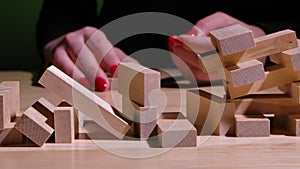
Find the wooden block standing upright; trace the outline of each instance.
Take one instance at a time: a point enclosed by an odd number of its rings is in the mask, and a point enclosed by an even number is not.
[[[0,90],[0,130],[3,130],[10,124],[11,120],[10,111],[9,106],[10,108],[9,101],[9,92],[6,90]]]
[[[289,130],[291,135],[296,136],[300,136],[300,114],[289,114],[288,117],[288,123],[287,125],[289,126],[287,126]]]
[[[224,56],[242,51],[255,47],[254,38],[253,34],[251,30],[243,26],[238,24],[234,24],[234,25],[229,26],[211,31],[210,33],[212,42],[222,55]]]
[[[31,107],[29,107],[23,114],[20,118],[16,123],[15,128],[32,141],[39,147],[43,146],[54,131],[55,130],[48,125],[46,123],[47,118],[38,112],[38,111]]]
[[[54,117],[55,135],[55,142],[58,143],[72,143],[75,138],[74,125],[74,114],[73,107],[57,107],[54,111]]]
[[[50,91],[54,93],[60,97],[71,105],[76,109],[85,114],[85,115],[93,120],[102,127],[117,137],[117,138],[122,139],[125,135],[129,129],[131,124],[128,124],[121,116],[116,115],[112,107],[106,102],[91,91],[86,88],[67,75],[56,67],[53,65],[46,69],[39,81],[40,84]]]
[[[118,90],[121,95],[129,98],[137,103],[142,106],[156,106],[161,104],[161,96],[159,95],[160,87],[160,73],[156,71],[136,63],[130,62],[121,62],[120,64],[119,62],[118,73]]]
[[[198,135],[210,135],[214,134],[219,135],[234,135],[234,116],[235,106],[233,103],[227,102],[226,98],[222,98],[216,95],[209,93],[205,91],[194,89],[196,90],[187,90],[187,105],[186,107],[187,119],[196,127]]]
[[[0,90],[5,90],[6,88],[9,92],[9,99],[8,108],[11,115],[11,119],[13,120],[14,119],[18,116],[18,118],[22,114],[20,110],[20,82],[18,81],[2,81],[4,82],[0,83]]]
[[[270,120],[262,115],[236,115],[235,117],[236,125],[235,130],[236,128],[236,136],[239,137],[266,137],[270,136]]]
[[[197,132],[195,127],[186,119],[161,119],[157,121],[158,132],[158,141],[161,146],[161,147],[165,148],[178,147],[193,147],[197,146]]]

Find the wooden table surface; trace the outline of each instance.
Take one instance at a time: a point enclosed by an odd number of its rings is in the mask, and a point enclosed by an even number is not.
[[[42,147],[0,147],[0,169],[84,169],[98,169],[103,168],[107,169],[134,168],[150,168],[148,169],[165,168],[179,169],[188,168],[271,168],[300,168],[300,137],[280,135],[272,135],[269,137],[250,137],[244,138],[216,136],[198,136],[198,143],[197,147],[193,147],[183,148],[181,147],[169,149],[152,146],[147,141],[123,140],[109,139],[109,138],[93,140],[83,139],[76,139],[74,143],[68,144],[47,143]],[[7,80],[19,80],[21,85],[21,109],[24,110],[41,97],[48,99],[53,102],[57,101],[57,97],[43,88],[31,86],[31,73],[20,71],[2,71],[0,74],[0,81]]]

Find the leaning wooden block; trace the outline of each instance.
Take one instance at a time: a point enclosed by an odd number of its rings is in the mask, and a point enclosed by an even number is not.
[[[236,115],[235,118],[235,126],[236,136],[239,137],[266,137],[270,136],[270,120],[262,115]]]
[[[196,127],[198,135],[210,135],[214,134],[219,135],[234,135],[234,118],[235,106],[233,103],[227,102],[226,98],[222,98],[212,93],[214,92],[209,93],[200,89],[192,89],[187,91],[187,108],[186,106],[187,119]]]
[[[224,56],[242,51],[255,47],[253,32],[249,29],[239,24],[234,24],[229,26],[211,31],[210,35],[212,42],[222,55]]]
[[[88,117],[120,139],[122,139],[130,128],[130,124],[129,124],[124,120],[120,117],[116,115],[113,109],[110,105],[95,94],[77,82],[57,68],[52,65],[46,69],[44,73],[40,79],[39,78],[39,83],[47,89],[52,92],[59,96],[64,100],[74,107],[74,108],[83,113]]]
[[[186,119],[161,119],[157,122],[158,132],[158,141],[160,145],[164,148],[179,147],[193,147],[197,146],[197,132],[195,127]]]
[[[23,142],[23,137],[22,133],[19,132],[15,127],[15,123],[10,123],[7,128],[3,129],[5,130],[0,131],[0,145],[13,145],[22,144]]]
[[[56,107],[56,109],[54,109],[54,117],[55,135],[55,142],[58,143],[72,143],[75,138],[74,125],[74,114],[73,107]]]
[[[54,131],[54,129],[50,127],[50,126],[46,124],[46,117],[45,117],[38,112],[38,111],[31,107],[29,107],[23,114],[17,122],[15,126],[15,128],[32,141],[37,145],[41,147],[42,146],[43,146]]]
[[[265,79],[265,72],[263,63],[257,60],[253,60],[246,62],[237,64],[237,65],[227,67],[225,70],[226,79],[225,80],[229,83],[230,83],[235,87],[241,86],[256,82],[257,81]]]
[[[288,121],[287,125],[289,126],[287,126],[291,135],[296,136],[300,136],[300,114],[288,114]]]
[[[142,107],[138,105],[126,97],[122,97],[122,103],[123,109],[122,107],[123,112],[122,113],[126,116],[132,121],[134,122],[134,132],[136,137],[142,140],[147,140],[155,128],[156,126],[158,114],[157,109],[155,106],[150,107]]]
[[[31,107],[35,108],[35,109],[47,118],[47,119],[46,123],[51,127],[54,129],[54,111],[56,107],[55,105],[54,105],[46,99],[42,97],[39,99],[34,103],[33,103]]]
[[[119,62],[118,73],[118,89],[119,93],[126,97],[127,97],[139,104],[143,106],[156,106],[160,104],[161,103],[160,98],[161,100],[160,93],[160,72],[151,69],[143,66],[139,64],[131,62],[121,62],[120,64]]]
[[[11,115],[11,119],[13,120],[14,119],[22,114],[20,110],[20,82],[18,81],[2,81],[4,82],[0,83],[0,90],[3,90],[7,89],[9,93],[9,99],[8,108]]]

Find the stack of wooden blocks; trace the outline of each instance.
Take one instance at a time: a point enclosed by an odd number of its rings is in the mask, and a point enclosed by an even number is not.
[[[300,114],[299,95],[300,65],[300,50],[296,33],[292,30],[285,30],[255,38],[254,39],[252,31],[240,25],[232,25],[227,27],[215,30],[210,32],[211,41],[217,50],[212,55],[204,56],[199,55],[202,62],[202,70],[212,74],[218,73],[223,82],[223,86],[212,86],[207,88],[203,87],[198,90],[187,90],[187,117],[195,126],[199,134],[234,135],[238,137],[255,137],[270,136],[272,127],[280,125],[289,131],[287,133],[298,136],[300,133],[299,122]],[[272,66],[265,67],[263,61],[266,56],[273,62]],[[211,65],[212,61],[218,61]]]

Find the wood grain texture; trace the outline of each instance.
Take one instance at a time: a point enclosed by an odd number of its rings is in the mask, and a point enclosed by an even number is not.
[[[47,69],[39,80],[39,83],[49,90],[57,95],[70,104],[75,108],[87,116],[92,119],[98,124],[109,131],[118,138],[122,139],[130,128],[130,124],[129,124],[120,117],[116,115],[114,111],[110,105],[91,91],[87,89],[57,68],[55,66],[51,66],[47,68]]]
[[[29,139],[34,142],[37,146],[41,147],[43,146],[54,131],[54,129],[49,126],[46,122],[47,119],[36,110],[34,108],[30,107],[23,113],[23,114],[17,122],[15,126],[15,128],[23,134]]]
[[[131,62],[121,62],[120,64],[119,62],[118,73],[118,89],[119,93],[126,97],[127,97],[139,104],[143,106],[157,106],[161,104],[160,89],[160,78],[161,80],[160,72],[151,69],[139,64]]]
[[[265,78],[265,72],[263,63],[257,60],[253,60],[242,63],[239,63],[236,65],[225,68],[225,72],[226,78],[227,83],[230,83],[235,87],[243,86],[249,84],[253,83],[260,80],[264,80]]]
[[[10,108],[9,101],[9,91],[5,90],[0,90],[0,130],[4,130],[9,124],[11,121],[10,111],[9,106]]]
[[[74,111],[73,107],[56,107],[54,110],[54,117],[55,135],[55,143],[73,143],[74,139],[75,139],[74,120]]]
[[[211,40],[215,47],[217,48],[221,55],[225,56],[231,54],[246,50],[255,47],[253,32],[249,29],[239,24],[235,24],[222,28],[221,28],[210,31],[210,34]]]
[[[197,132],[195,127],[186,119],[161,119],[157,121],[158,130],[158,141],[161,146],[165,148],[176,147],[193,147],[197,146]]]
[[[235,126],[236,136],[239,137],[269,137],[270,135],[270,120],[262,115],[236,115],[235,118]]]

